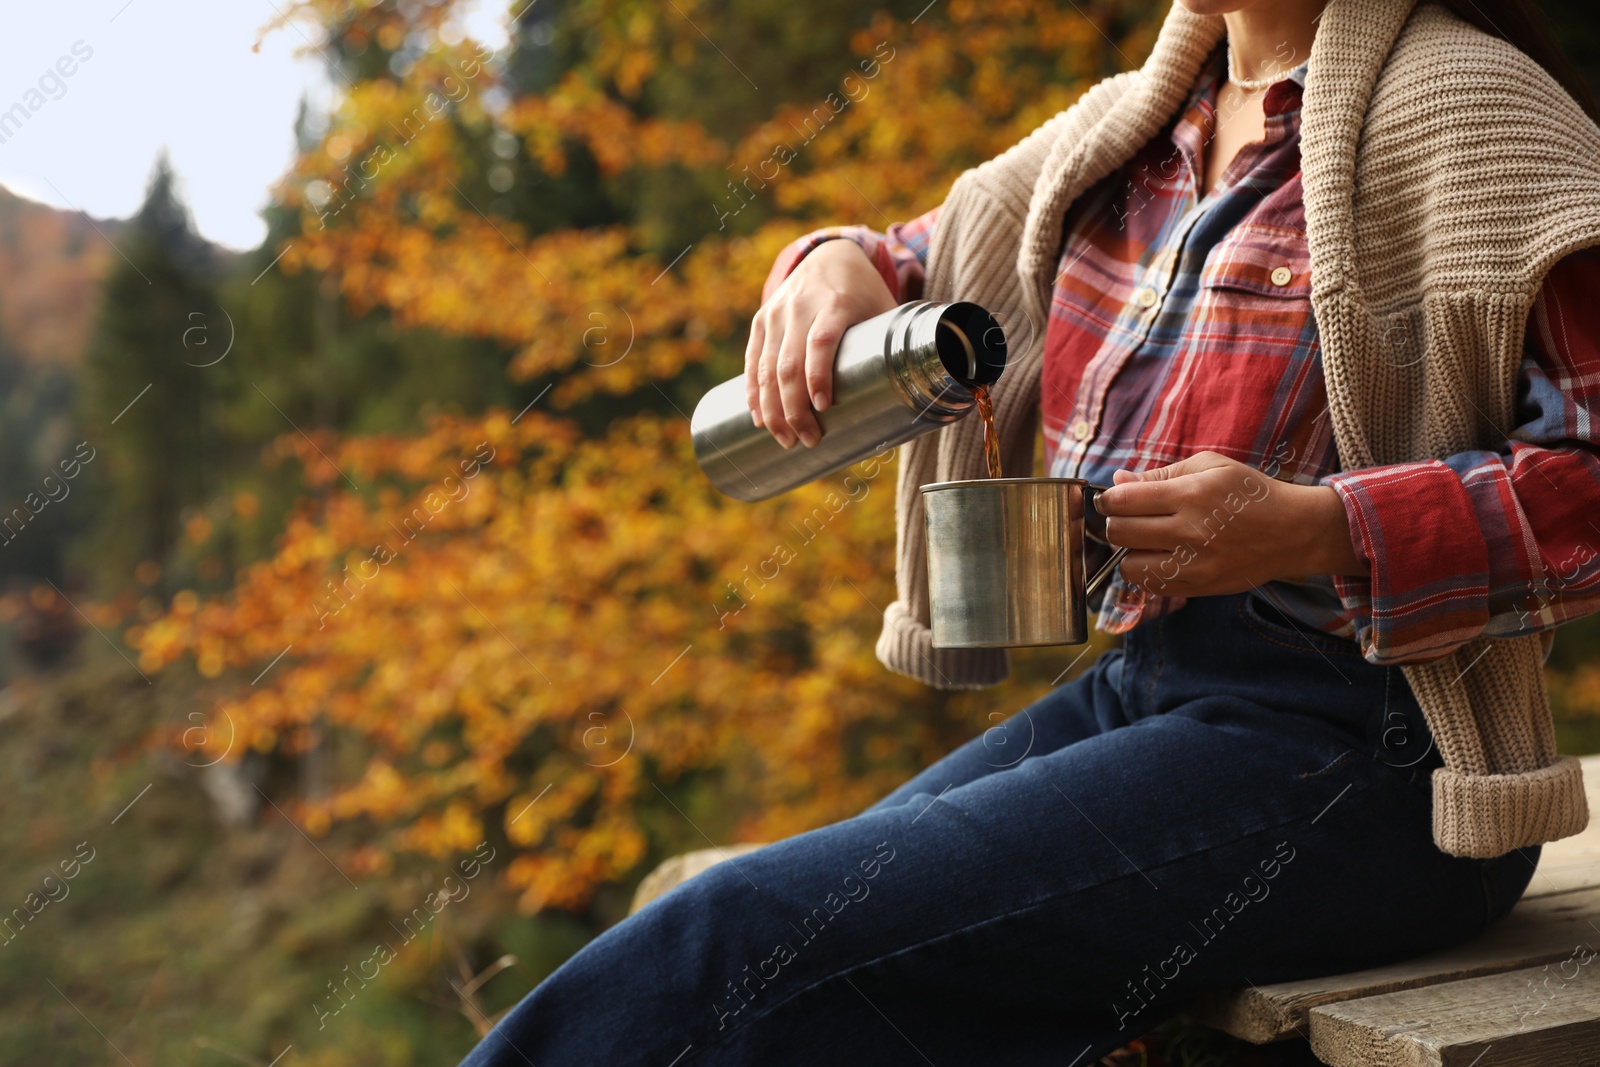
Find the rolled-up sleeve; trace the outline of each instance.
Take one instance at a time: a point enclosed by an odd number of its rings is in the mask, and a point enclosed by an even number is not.
[[[1516,423],[1499,449],[1462,452],[1444,458],[1343,472],[1322,478],[1342,499],[1356,552],[1370,567],[1370,577],[1334,576],[1335,591],[1357,620],[1357,637],[1368,660],[1378,663],[1418,662],[1442,656],[1479,635],[1510,636],[1539,632],[1600,609],[1600,299],[1600,250],[1588,249],[1565,257],[1548,272],[1529,317],[1516,409]]]
[[[901,303],[919,298],[922,290],[929,238],[940,209],[936,207],[928,212],[911,220],[893,224],[884,233],[859,225],[822,228],[806,234],[787,245],[776,259],[763,288],[762,299],[763,304],[810,251],[828,240],[847,239],[856,242],[867,255],[897,301]]]

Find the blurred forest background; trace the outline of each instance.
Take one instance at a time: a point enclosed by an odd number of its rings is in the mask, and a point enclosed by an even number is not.
[[[342,92],[333,114],[301,113],[298,159],[277,190],[261,248],[228,254],[195,236],[178,176],[159,162],[137,217],[97,221],[0,194],[0,543],[0,773],[8,784],[0,828],[0,907],[8,911],[74,858],[75,876],[0,952],[0,1062],[109,1062],[108,1042],[141,1064],[283,1063],[453,1064],[493,1017],[625,910],[633,886],[658,860],[712,841],[770,840],[849,815],[1084,665],[1073,648],[1024,652],[1013,680],[987,692],[942,694],[886,672],[872,657],[881,608],[893,597],[893,466],[837,515],[822,507],[828,482],[754,507],[718,496],[693,464],[685,417],[707,386],[741,372],[744,332],[772,258],[794,236],[828,221],[885,225],[933,207],[959,171],[998,153],[1104,76],[1142,62],[1166,4],[1146,0],[886,0],[875,8],[836,0],[546,0],[512,5],[510,45],[494,50],[464,37],[452,0],[302,0],[264,33],[305,33]],[[1563,629],[1549,667],[1564,751],[1600,750],[1600,623]],[[1545,3],[1590,83],[1600,82],[1600,39],[1580,0]],[[346,982],[385,940],[398,950],[376,979]],[[752,577],[780,542],[805,544],[774,577]],[[456,900],[426,908],[453,874]]]

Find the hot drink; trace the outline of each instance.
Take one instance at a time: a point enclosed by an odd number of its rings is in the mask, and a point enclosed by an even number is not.
[[[969,383],[968,387],[975,399],[978,413],[983,429],[983,445],[989,478],[1002,478],[1001,456],[998,436],[994,427],[992,398],[987,387],[981,384]]]

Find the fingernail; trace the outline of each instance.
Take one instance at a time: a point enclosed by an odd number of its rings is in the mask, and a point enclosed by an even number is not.
[[[777,439],[782,447],[787,450],[793,448],[795,441],[792,437],[786,436],[779,436]]]
[[[801,442],[808,448],[815,447],[819,439],[813,434],[808,432],[801,435]]]
[[[825,410],[829,406],[827,398],[822,392],[813,393],[812,399],[814,408],[819,412]]]

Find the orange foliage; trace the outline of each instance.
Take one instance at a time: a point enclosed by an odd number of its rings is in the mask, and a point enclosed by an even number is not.
[[[322,143],[304,155],[279,195],[306,208],[305,227],[282,261],[329,271],[353,305],[387,307],[405,324],[497,339],[514,349],[513,376],[561,376],[548,401],[525,413],[443,418],[415,438],[283,439],[278,448],[303,464],[312,494],[290,520],[272,557],[243,570],[232,595],[211,601],[179,596],[163,616],[127,632],[147,672],[187,657],[203,675],[238,679],[224,707],[244,747],[290,749],[331,737],[363,759],[325,798],[303,802],[297,814],[313,831],[354,820],[370,828],[368,848],[447,853],[498,829],[517,853],[504,870],[526,909],[583,906],[596,886],[636,874],[653,843],[785,836],[856,812],[948,747],[939,695],[882,669],[871,652],[892,587],[894,466],[872,463],[758,506],[722,498],[694,466],[685,417],[631,416],[594,441],[549,411],[598,394],[645,391],[712,357],[734,366],[767,269],[784,242],[824,220],[884,223],[933,206],[956,174],[1013,142],[1084,89],[1107,62],[1101,33],[1073,9],[1040,0],[950,0],[942,23],[875,18],[841,59],[841,76],[872,56],[882,63],[869,92],[841,111],[763,191],[784,216],[743,237],[721,231],[708,203],[704,233],[671,268],[631,226],[529,235],[465,199],[463,131],[493,128],[515,134],[549,173],[562,173],[565,145],[582,139],[608,175],[674,166],[720,173],[763,160],[804,121],[808,106],[784,107],[728,145],[688,120],[642,116],[631,104],[656,73],[704,48],[687,22],[657,3],[609,0],[576,5],[571,17],[594,38],[590,63],[543,94],[484,110],[494,71],[483,67],[449,121],[427,123],[327,220],[301,194],[316,179],[333,184],[478,52],[475,43],[443,44],[451,4],[371,7],[353,0],[308,0],[287,13],[381,41],[419,33],[432,43],[403,79],[361,82],[346,95]],[[741,820],[700,803],[708,794],[737,805]],[[964,711],[973,729],[984,722],[977,702]]]
[[[723,498],[692,470],[685,423],[642,417],[618,426],[605,441],[581,441],[564,421],[531,411],[512,426],[506,416],[439,422],[420,439],[285,442],[324,489],[316,505],[293,517],[274,556],[241,572],[234,595],[207,603],[180,593],[165,616],[127,633],[148,672],[189,654],[207,676],[235,669],[243,681],[283,654],[263,679],[220,705],[237,732],[236,750],[271,748],[310,729],[359,736],[372,751],[364,773],[300,812],[309,827],[358,817],[392,829],[391,846],[441,853],[482,840],[481,820],[490,812],[524,856],[509,869],[529,906],[580,906],[596,883],[623,877],[640,862],[647,844],[633,812],[690,770],[745,765],[750,797],[765,810],[737,832],[765,837],[788,834],[863,807],[896,783],[894,774],[862,776],[845,752],[879,734],[923,759],[936,751],[938,738],[894,718],[920,688],[883,671],[870,654],[882,602],[892,520],[892,465],[857,466],[860,481],[823,483],[757,508]]]

